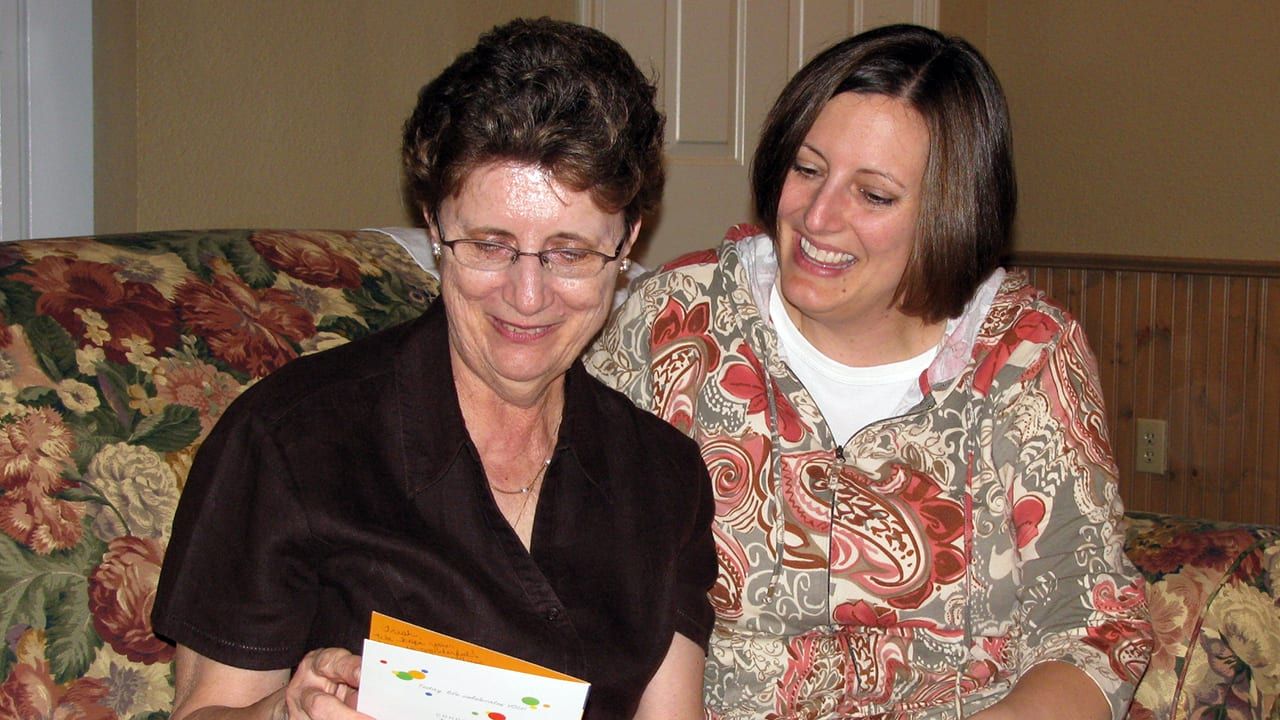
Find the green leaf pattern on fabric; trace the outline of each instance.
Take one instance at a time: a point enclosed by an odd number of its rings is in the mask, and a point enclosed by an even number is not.
[[[384,233],[217,230],[153,233],[5,243],[0,260],[0,632],[0,715],[162,720],[169,716],[173,687],[171,648],[151,635],[149,613],[174,503],[199,443],[231,401],[254,379],[299,355],[337,345],[417,317],[438,294],[436,280]]]
[[[92,659],[92,651],[102,643],[91,627],[87,599],[87,576],[101,559],[106,545],[91,536],[72,550],[43,556],[33,554],[7,537],[0,537],[0,620],[7,629],[24,626],[48,632],[50,659],[60,683],[83,673]]]
[[[138,424],[128,442],[146,446],[158,452],[177,452],[184,448],[200,434],[198,411],[194,408],[179,404],[165,406],[160,413],[143,418]]]

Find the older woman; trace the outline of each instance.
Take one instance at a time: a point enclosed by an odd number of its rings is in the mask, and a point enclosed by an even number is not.
[[[588,28],[545,20],[512,22],[487,34],[424,89],[405,129],[404,158],[412,193],[424,214],[441,270],[441,298],[417,321],[290,364],[243,394],[204,443],[183,494],[154,612],[155,630],[178,643],[175,718],[354,718],[361,644],[376,610],[588,680],[587,718],[699,718],[703,651],[713,618],[705,595],[714,580],[710,484],[695,443],[591,378],[576,359],[607,317],[614,286],[646,212],[660,199],[662,119],[653,106],[653,88],[618,44]]]
[[[897,25],[852,37],[818,56],[788,83],[766,121],[753,168],[754,203],[768,232],[734,231],[718,249],[681,258],[640,283],[587,361],[594,372],[699,441],[715,482],[719,580],[712,594],[717,615],[704,688],[707,708],[719,718],[996,717],[1122,717],[1150,649],[1143,585],[1122,553],[1121,510],[1093,359],[1077,322],[1020,278],[996,267],[1010,237],[1016,197],[1007,106],[991,69],[970,45],[923,28]]]

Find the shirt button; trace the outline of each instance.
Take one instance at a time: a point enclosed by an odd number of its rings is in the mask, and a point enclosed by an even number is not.
[[[559,618],[560,614],[560,609],[556,607],[552,607],[546,611],[545,616],[545,620],[548,622],[554,622]]]

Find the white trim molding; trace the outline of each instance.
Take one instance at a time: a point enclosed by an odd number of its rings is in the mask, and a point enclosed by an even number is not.
[[[5,240],[87,234],[93,233],[93,165],[92,0],[0,0],[0,238]]]

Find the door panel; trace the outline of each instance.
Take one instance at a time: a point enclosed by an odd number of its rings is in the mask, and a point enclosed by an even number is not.
[[[644,231],[642,245],[633,256],[650,268],[684,253],[716,245],[729,225],[752,219],[748,177],[750,160],[763,118],[787,79],[810,57],[843,38],[867,28],[901,21],[937,27],[937,0],[581,0],[582,21],[613,36],[629,50],[642,69],[657,76],[660,101],[667,115],[666,154],[668,178],[661,212]]]

